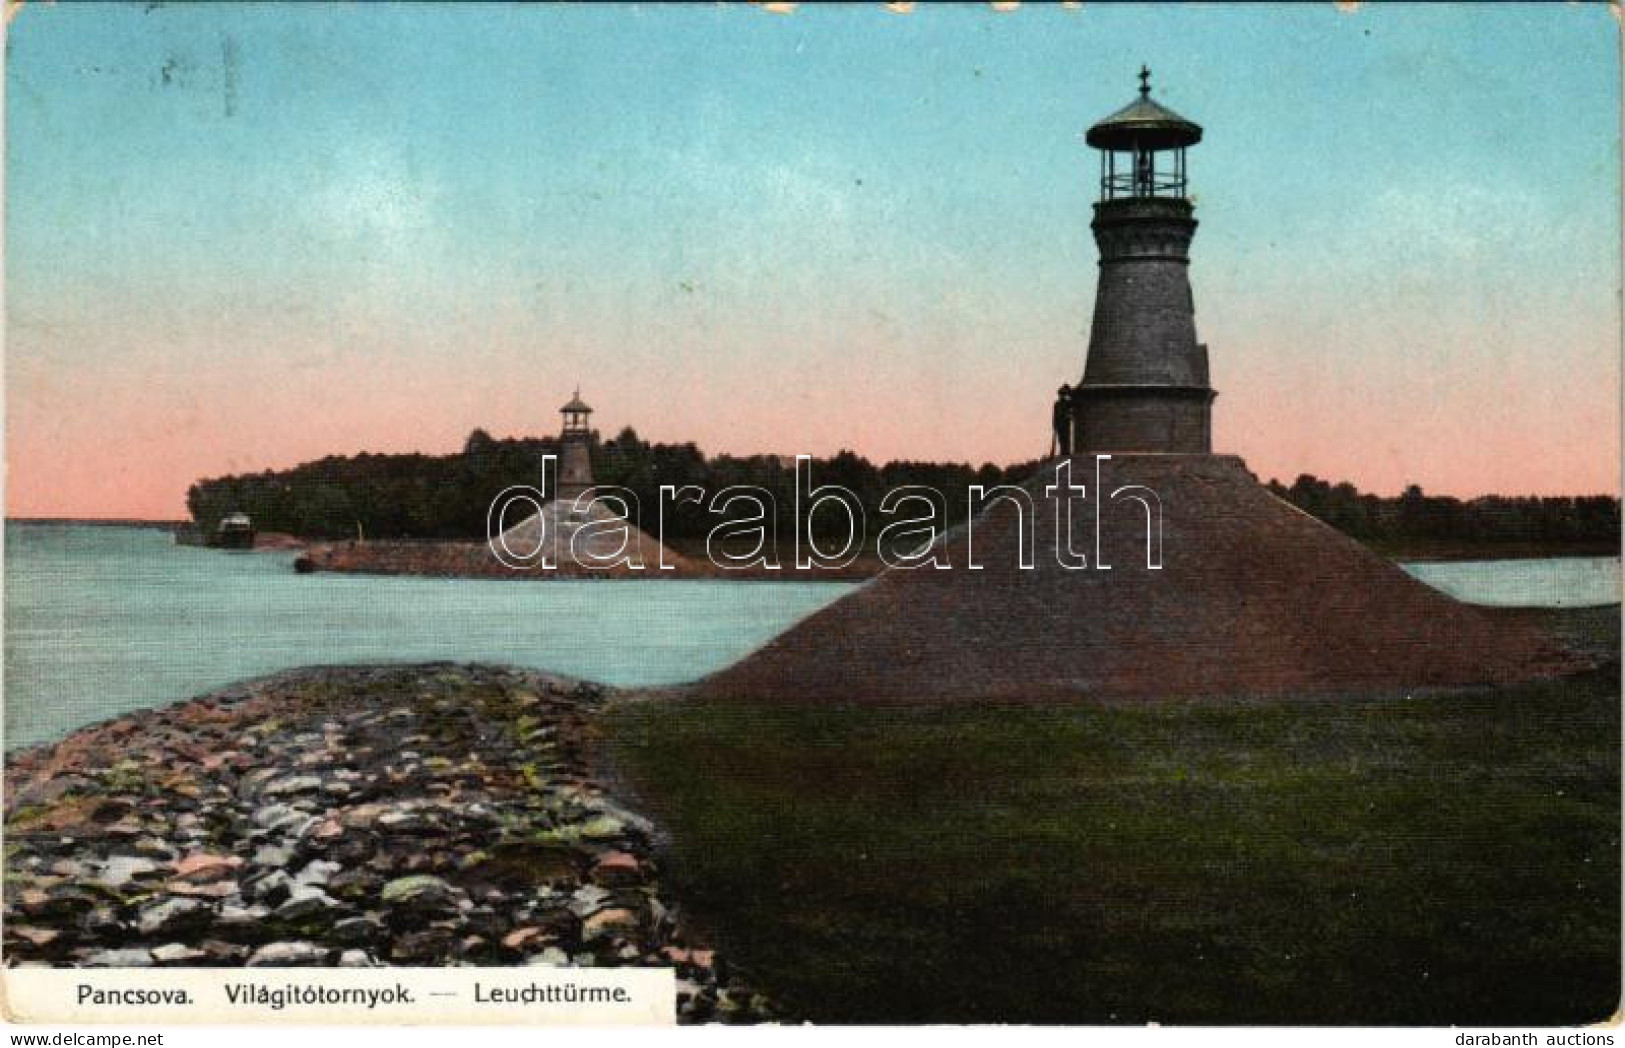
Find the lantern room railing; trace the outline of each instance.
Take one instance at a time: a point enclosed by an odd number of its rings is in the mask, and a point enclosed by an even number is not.
[[[1100,187],[1102,200],[1141,197],[1160,197],[1185,198],[1187,185],[1185,158],[1185,149],[1181,147],[1173,150],[1102,150],[1101,155],[1101,170]],[[1166,158],[1161,166],[1158,157]]]

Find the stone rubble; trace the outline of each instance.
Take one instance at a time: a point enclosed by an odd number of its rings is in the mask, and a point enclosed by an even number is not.
[[[725,964],[685,928],[680,907],[662,892],[649,821],[615,802],[590,776],[586,755],[603,688],[539,673],[486,666],[437,664],[414,667],[322,668],[277,675],[159,710],[142,711],[81,730],[56,744],[7,755],[4,963],[86,967],[480,965],[675,966],[682,1022],[759,1021],[773,1017],[767,1000],[730,978]]]

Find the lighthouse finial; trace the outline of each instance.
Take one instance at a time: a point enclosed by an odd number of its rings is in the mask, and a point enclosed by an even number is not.
[[[1150,92],[1150,78],[1151,74],[1149,68],[1143,64],[1138,78],[1141,80],[1140,93],[1143,97],[1148,97]]]

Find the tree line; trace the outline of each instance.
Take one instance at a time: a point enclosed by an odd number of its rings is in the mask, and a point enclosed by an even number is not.
[[[195,523],[209,531],[229,512],[249,513],[259,530],[285,532],[307,538],[485,539],[490,502],[507,487],[538,484],[543,455],[560,453],[558,438],[496,439],[476,428],[459,453],[331,456],[288,469],[200,480],[189,489],[186,503]],[[1414,484],[1398,497],[1383,497],[1303,474],[1289,486],[1269,480],[1272,492],[1351,536],[1368,541],[1433,539],[1478,542],[1618,542],[1621,500],[1611,496],[1557,497],[1487,496],[1468,500],[1426,495]],[[794,462],[779,456],[706,456],[695,444],[651,444],[629,427],[607,441],[592,433],[589,445],[596,481],[629,489],[637,496],[638,526],[655,532],[662,485],[697,485],[709,494],[734,485],[751,485],[773,493],[780,537],[794,536],[795,478]],[[838,484],[855,493],[865,512],[871,539],[886,521],[878,507],[887,490],[915,484],[941,492],[950,528],[964,522],[970,485],[1018,484],[1030,478],[1041,463],[1037,460],[1008,465],[892,461],[878,466],[851,451],[812,461],[813,484]],[[666,506],[664,539],[703,539],[720,520],[700,503],[685,501]],[[814,517],[813,533],[845,534],[846,522],[834,513]]]
[[[540,484],[542,456],[561,453],[557,437],[495,439],[483,430],[474,430],[459,453],[438,456],[418,454],[331,456],[288,469],[201,480],[188,489],[187,504],[195,524],[208,531],[228,512],[247,512],[258,530],[286,532],[306,538],[485,539],[489,506],[509,486]],[[751,485],[772,493],[781,537],[794,536],[795,463],[780,456],[706,456],[694,443],[662,444],[645,441],[630,426],[608,441],[593,432],[589,444],[596,483],[624,487],[637,496],[637,525],[655,532],[662,486],[699,485],[708,495],[734,485]],[[919,485],[945,493],[949,527],[963,522],[969,485],[1021,484],[1038,468],[1038,460],[1007,466],[897,461],[878,466],[851,451],[811,460],[813,484],[838,484],[857,494],[873,536],[884,523],[878,507],[887,490],[904,485]],[[722,520],[692,500],[666,504],[664,538],[703,538]],[[838,512],[814,517],[814,535],[844,536],[847,523]]]
[[[1426,495],[1419,485],[1410,485],[1398,497],[1384,497],[1361,492],[1349,482],[1335,484],[1304,473],[1288,487],[1273,479],[1266,485],[1273,493],[1352,537],[1366,541],[1441,540],[1474,543],[1586,543],[1618,545],[1620,534],[1621,499],[1608,495],[1543,497],[1488,495],[1465,500],[1453,497]]]

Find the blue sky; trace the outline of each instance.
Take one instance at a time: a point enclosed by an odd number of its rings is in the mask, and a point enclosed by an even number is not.
[[[1088,221],[1096,166],[1080,131],[1133,96],[1140,62],[1151,65],[1157,98],[1208,128],[1189,161],[1200,226],[1192,269],[1199,328],[1214,357],[1218,443],[1269,476],[1311,471],[1386,491],[1412,481],[1443,491],[1617,488],[1618,25],[1604,6],[1273,7],[945,7],[894,15],[877,4],[771,13],[746,5],[578,8],[430,5],[65,5],[27,7],[11,23],[7,52],[7,358],[12,511],[135,512],[178,503],[193,476],[287,464],[330,452],[453,449],[476,424],[501,434],[552,431],[556,406],[580,380],[603,425],[724,450],[1010,460],[1042,451],[1052,389],[1081,373],[1096,268]]]

